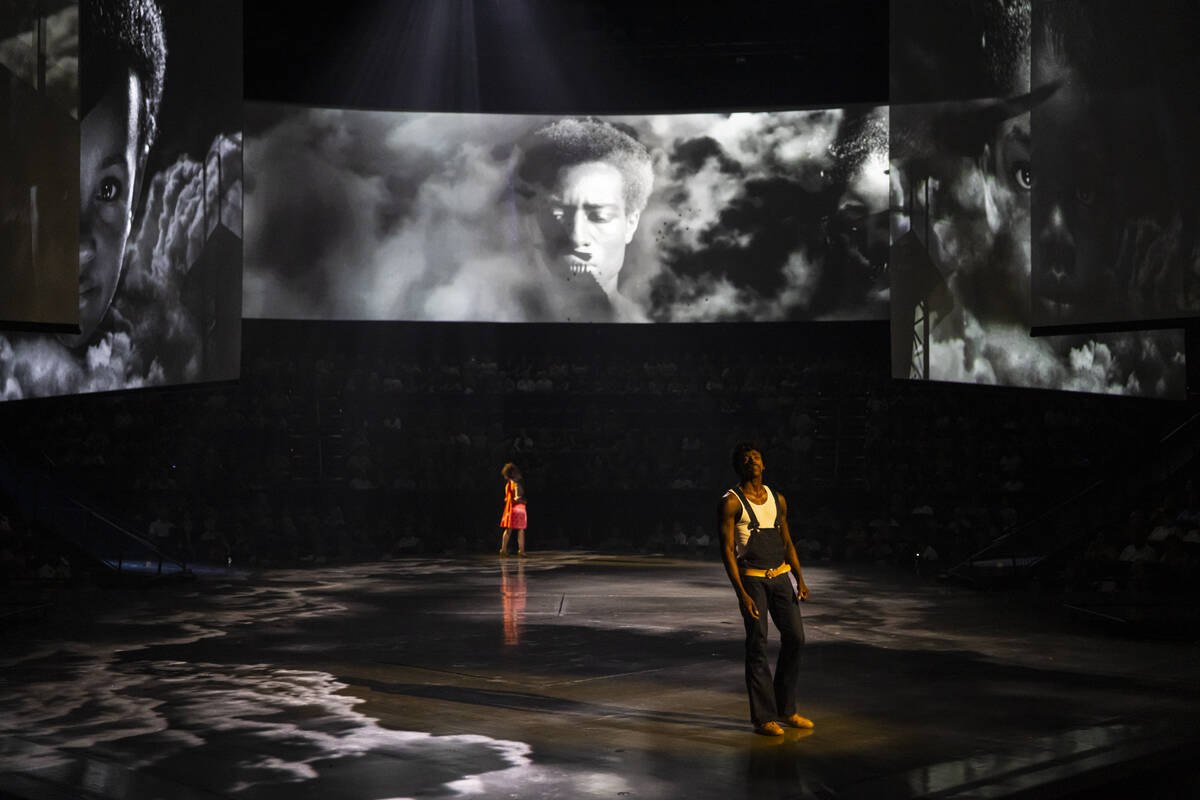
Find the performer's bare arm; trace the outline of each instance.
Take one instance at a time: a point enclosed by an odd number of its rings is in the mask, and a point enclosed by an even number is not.
[[[808,600],[809,591],[803,578],[797,555],[793,545],[787,520],[787,509],[786,502],[782,494],[776,493],[779,515],[777,526],[783,541],[786,560],[796,574],[798,595],[800,600]]]
[[[754,601],[745,590],[736,561],[735,538],[736,515],[741,506],[735,495],[729,494],[722,499],[718,514],[718,527],[722,550],[722,558],[728,577],[736,592],[740,606],[755,619],[759,618],[759,611]]]

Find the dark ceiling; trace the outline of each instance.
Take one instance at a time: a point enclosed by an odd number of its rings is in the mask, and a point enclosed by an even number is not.
[[[652,2],[559,0],[360,0],[315,6],[298,15],[298,4],[247,0],[245,92],[248,99],[344,107],[478,111],[629,112],[820,106],[887,101],[888,1],[841,2],[837,0]]]

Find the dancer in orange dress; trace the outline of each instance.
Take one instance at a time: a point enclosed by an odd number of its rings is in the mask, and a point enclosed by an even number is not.
[[[502,469],[502,476],[506,478],[505,503],[501,521],[502,537],[499,553],[506,556],[510,535],[515,529],[517,536],[518,556],[525,557],[525,530],[527,526],[526,501],[521,473],[518,467],[510,461]]]

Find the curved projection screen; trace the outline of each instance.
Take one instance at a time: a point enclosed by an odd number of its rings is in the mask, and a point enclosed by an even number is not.
[[[159,27],[152,14],[123,25],[105,23],[132,9],[139,14],[156,5],[118,0],[80,0],[79,219],[74,298],[81,330],[76,334],[0,334],[0,399],[6,400],[236,378],[240,367],[242,229],[241,0],[157,0],[165,46],[151,33]],[[145,115],[139,96],[154,97],[154,68],[132,73],[121,57],[130,50],[129,31],[135,31],[147,52],[165,54],[161,100],[156,118]],[[149,57],[138,64],[157,63]]]
[[[998,3],[923,0],[893,4],[892,98],[907,101],[892,106],[890,142],[892,202],[891,305],[892,373],[894,377],[1182,399],[1185,393],[1186,369],[1182,330],[1031,337],[1030,328],[1039,315],[1030,290],[1045,240],[1037,218],[1045,159],[1036,155],[1055,145],[1037,121],[1059,87],[1031,84],[1030,52],[1031,10],[1029,2]],[[944,18],[934,11],[957,14],[947,24],[927,25],[922,20]],[[925,102],[924,98],[956,95],[949,102]]]
[[[1005,100],[898,106],[892,107],[894,239],[891,257],[892,377],[1183,399],[1186,380],[1183,333],[1175,330],[1034,337],[1030,335],[1030,258],[1029,115]],[[961,138],[957,147],[938,134],[950,131]],[[975,129],[978,140],[964,135]]]
[[[1032,123],[1037,145],[1034,152],[1032,322],[1035,327],[1183,318],[1200,315],[1200,207],[1195,198],[1200,169],[1196,143],[1200,135],[1200,76],[1194,42],[1200,25],[1200,6],[1192,0],[1059,0],[1034,4],[1032,15],[1032,78],[1034,87],[1045,87],[1047,96],[1032,109]]]
[[[538,116],[358,111],[247,104],[245,316],[257,318],[527,322],[665,322],[887,319],[887,108],[863,107],[792,111],[561,118]]]

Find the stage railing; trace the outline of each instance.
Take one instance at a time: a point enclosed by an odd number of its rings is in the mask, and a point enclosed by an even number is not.
[[[186,562],[165,552],[155,544],[93,508],[75,499],[49,475],[37,469],[15,465],[6,452],[0,459],[0,488],[8,494],[17,512],[31,525],[39,525],[61,536],[97,559],[115,572],[134,571],[159,575],[166,573],[189,573]]]
[[[1030,576],[1050,559],[1081,545],[1095,531],[1068,525],[1054,524],[1056,520],[1071,515],[1081,504],[1100,497],[1109,503],[1123,498],[1126,503],[1153,487],[1164,483],[1200,454],[1200,411],[1193,414],[1160,438],[1142,457],[1107,466],[1104,474],[1083,488],[1031,518],[1013,525],[996,539],[947,570],[947,575],[974,583],[987,576],[993,581],[1001,576],[1010,579]]]

